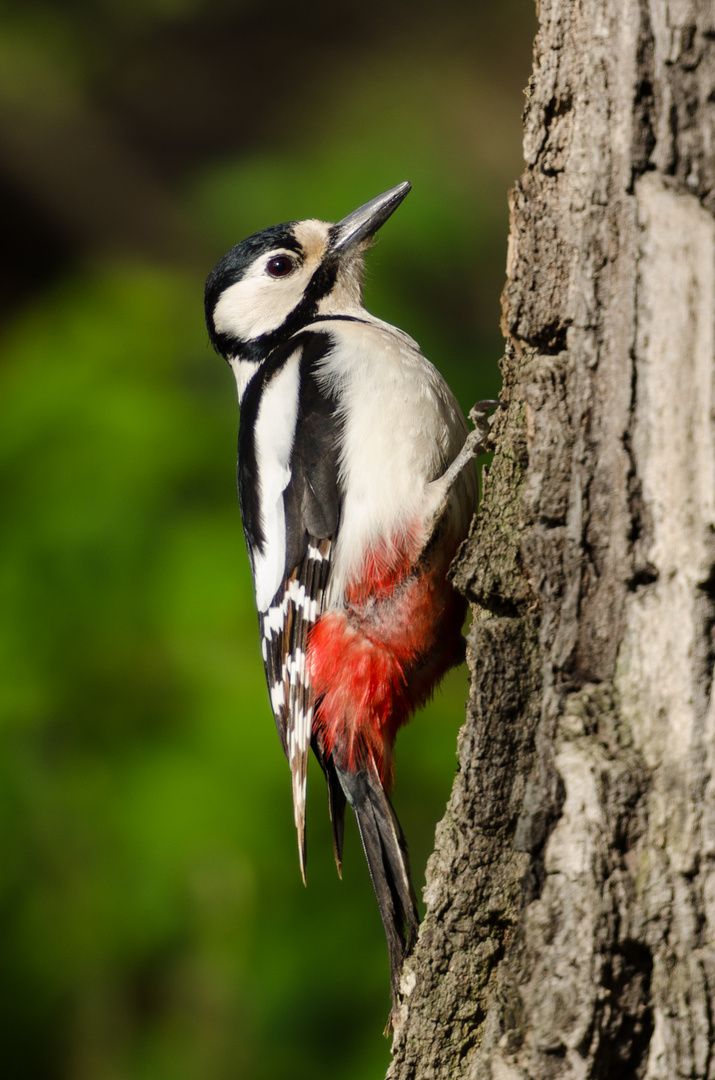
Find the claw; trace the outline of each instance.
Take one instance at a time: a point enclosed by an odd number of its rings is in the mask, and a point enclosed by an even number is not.
[[[488,414],[490,408],[499,407],[505,407],[503,402],[493,400],[484,400],[476,404],[469,413],[469,417],[476,427],[469,433],[461,450],[441,479],[446,491],[450,488],[459,474],[470,461],[486,451],[488,438],[491,432],[491,419]]]
[[[475,448],[475,454],[483,453],[486,447],[486,443],[496,416],[489,417],[489,413],[490,409],[499,408],[506,408],[504,402],[492,399],[485,399],[475,404],[470,411],[469,418],[475,426],[475,432],[479,434],[478,444]]]
[[[427,551],[437,532],[439,524],[447,507],[451,489],[462,471],[476,458],[487,451],[489,437],[491,433],[491,421],[488,415],[489,409],[496,407],[505,407],[504,403],[494,400],[485,400],[477,403],[470,412],[469,417],[475,425],[474,430],[470,431],[460,451],[442,476],[432,482],[431,488],[435,491],[437,502],[428,539],[423,549],[423,553]]]

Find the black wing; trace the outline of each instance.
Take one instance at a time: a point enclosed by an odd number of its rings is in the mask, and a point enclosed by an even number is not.
[[[336,403],[324,393],[319,374],[320,363],[333,343],[328,332],[305,331],[274,352],[249,386],[244,397],[239,434],[239,492],[244,528],[255,576],[257,557],[275,539],[265,535],[262,480],[254,437],[262,396],[286,363],[295,363],[298,349],[298,405],[289,463],[289,480],[282,493],[283,518],[285,523],[284,558],[281,580],[270,604],[259,615],[264,663],[273,713],[283,748],[291,768],[295,821],[298,837],[301,870],[305,878],[305,809],[307,764],[311,743],[314,702],[306,660],[309,630],[322,612],[330,573],[333,540],[338,527],[341,499],[338,464],[341,424]],[[313,747],[326,775],[336,856],[339,869],[345,801],[331,762],[316,742]]]

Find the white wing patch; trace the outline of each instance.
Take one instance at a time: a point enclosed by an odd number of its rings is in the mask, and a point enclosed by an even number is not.
[[[294,442],[298,408],[300,349],[297,349],[266,386],[262,395],[256,420],[254,434],[259,490],[259,502],[262,532],[265,538],[263,550],[258,547],[254,550],[254,580],[258,612],[266,612],[281,583],[285,570],[286,544],[283,494],[290,481],[290,458]]]

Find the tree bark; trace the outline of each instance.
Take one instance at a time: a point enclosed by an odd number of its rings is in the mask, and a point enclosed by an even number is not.
[[[456,567],[456,580],[476,606],[469,650],[472,690],[459,745],[459,773],[427,870],[427,918],[402,976],[403,1001],[395,1032],[390,1080],[486,1080],[715,1077],[715,703],[712,684],[715,655],[715,10],[709,0],[543,0],[525,116],[525,171],[513,191],[506,288],[503,297],[505,410],[495,424],[497,450],[486,480],[480,514]]]

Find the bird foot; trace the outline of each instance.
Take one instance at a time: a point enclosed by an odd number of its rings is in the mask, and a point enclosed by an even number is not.
[[[470,443],[474,456],[479,456],[488,451],[492,427],[498,414],[489,415],[490,409],[505,408],[505,403],[499,400],[491,399],[485,399],[475,404],[470,411],[469,418],[475,426],[473,431],[469,435],[465,444]]]
[[[487,451],[492,425],[494,418],[489,416],[489,409],[498,407],[505,408],[504,402],[488,399],[474,405],[469,414],[469,419],[475,424],[475,428],[468,435],[460,452],[440,479],[440,483],[447,494],[458,476],[471,460],[479,456]]]

